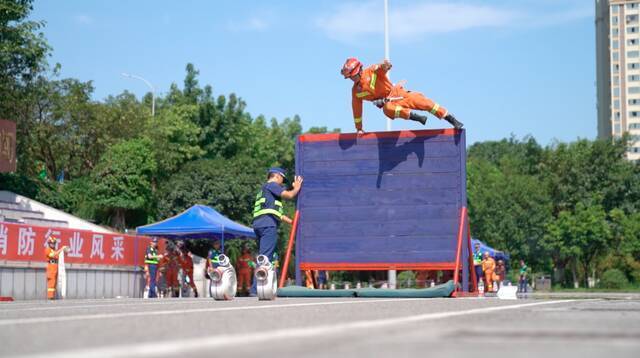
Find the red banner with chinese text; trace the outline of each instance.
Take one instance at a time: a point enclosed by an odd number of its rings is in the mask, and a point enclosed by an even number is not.
[[[46,237],[51,234],[59,239],[57,247],[68,246],[70,250],[65,256],[66,263],[73,263],[107,265],[125,265],[129,266],[142,265],[144,261],[143,257],[150,240],[149,237],[120,234],[110,234],[100,233],[84,230],[77,230],[65,228],[54,228],[30,225],[0,222],[0,260],[21,261],[45,261]]]

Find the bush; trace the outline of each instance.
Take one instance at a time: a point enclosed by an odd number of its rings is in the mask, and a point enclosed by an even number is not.
[[[600,288],[615,289],[621,289],[629,285],[629,281],[623,272],[617,269],[609,269],[603,273],[602,277],[599,284]]]
[[[414,288],[416,284],[416,276],[414,272],[412,271],[402,271],[397,275],[396,282],[398,288]]]

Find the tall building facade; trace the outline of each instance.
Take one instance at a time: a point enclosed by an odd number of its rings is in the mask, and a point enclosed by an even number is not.
[[[596,0],[596,40],[597,82],[598,116],[598,138],[620,137],[627,131],[631,136],[631,141],[627,154],[629,160],[640,160],[640,0]]]

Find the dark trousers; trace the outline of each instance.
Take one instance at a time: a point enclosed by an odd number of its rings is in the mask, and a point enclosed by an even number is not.
[[[518,292],[525,293],[527,292],[527,280],[526,276],[520,276],[519,281],[519,283]]]
[[[254,228],[254,231],[257,237],[259,246],[259,255],[265,255],[273,264],[274,258],[274,254],[276,249],[277,239],[277,227],[271,226],[269,227]],[[254,276],[252,279],[252,285],[250,291],[250,295],[255,295],[257,292],[257,283]]]
[[[478,283],[478,281],[482,280],[484,276],[483,274],[482,265],[474,265],[474,266],[476,277],[477,282],[475,283]]]
[[[148,296],[149,298],[153,298],[157,297],[156,290],[156,283],[157,265],[153,264],[148,264],[149,274],[149,289]]]
[[[273,226],[268,227],[254,228],[254,231],[257,237],[259,245],[259,255],[265,255],[272,263],[274,259],[274,254],[276,250],[277,240],[277,227]]]

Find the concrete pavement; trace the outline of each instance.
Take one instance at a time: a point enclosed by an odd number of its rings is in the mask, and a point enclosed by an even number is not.
[[[495,299],[282,299],[271,302],[260,302],[253,298],[239,298],[233,301],[217,302],[208,299],[116,300],[73,300],[54,302],[26,302],[0,303],[0,356],[84,357],[201,356],[255,357],[261,355],[284,357],[319,357],[336,356],[377,357],[474,356],[486,352],[493,356],[518,357],[532,356],[595,357],[637,357],[640,350],[640,299],[575,299],[571,300],[525,299],[506,301]]]

